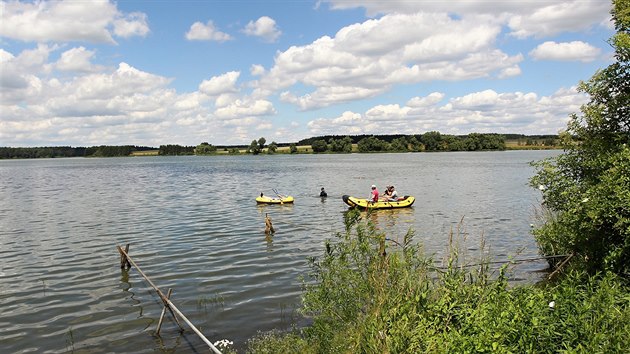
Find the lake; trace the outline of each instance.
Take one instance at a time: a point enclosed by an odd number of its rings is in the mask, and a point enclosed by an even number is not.
[[[439,260],[447,248],[450,233],[459,230],[467,257],[478,257],[482,237],[493,260],[536,258],[538,249],[530,232],[540,201],[540,192],[526,185],[534,171],[529,162],[557,155],[560,151],[483,152],[321,155],[211,156],[0,160],[0,346],[3,352],[82,352],[99,353],[208,352],[203,343],[191,330],[180,334],[174,321],[167,315],[159,337],[154,334],[161,311],[161,300],[136,270],[121,271],[117,246],[130,243],[130,256],[163,292],[173,288],[172,301],[212,342],[228,338],[238,348],[259,331],[289,328],[296,321],[301,291],[300,277],[308,271],[306,258],[322,254],[325,240],[344,230],[343,215],[348,210],[341,197],[345,194],[367,198],[373,183],[381,190],[388,184],[394,184],[399,194],[416,196],[413,208],[373,212],[368,217],[393,240],[401,240],[410,228],[427,253]],[[539,261],[517,264],[512,275],[514,282],[538,281],[547,263]],[[256,205],[254,198],[262,192],[273,196],[273,190],[296,197],[294,205]],[[276,233],[271,239],[264,234],[266,214],[272,218]],[[318,197],[321,186],[329,192],[326,200]]]

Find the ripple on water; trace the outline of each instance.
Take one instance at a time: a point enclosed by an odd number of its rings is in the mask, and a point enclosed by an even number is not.
[[[414,208],[361,214],[399,243],[410,228],[429,254],[440,254],[447,248],[450,232],[456,232],[463,217],[467,239],[466,252],[477,255],[482,234],[494,257],[509,257],[521,250],[520,256],[534,256],[538,253],[529,232],[532,205],[536,205],[537,191],[527,188],[526,179],[533,172],[527,162],[547,156],[549,152],[469,154],[395,154],[386,163],[377,155],[330,155],[144,158],[122,159],[56,159],[9,161],[0,163],[0,232],[0,306],[2,310],[0,341],[5,352],[82,352],[99,353],[122,352],[196,352],[205,345],[188,331],[181,336],[172,320],[165,321],[160,338],[153,334],[162,309],[161,302],[135,269],[121,270],[116,245],[130,244],[130,256],[162,291],[173,288],[172,302],[212,340],[232,339],[238,347],[260,330],[289,328],[292,322],[300,320],[294,310],[299,306],[301,287],[299,276],[308,271],[307,257],[321,255],[325,240],[344,230],[342,217],[347,208],[340,199],[343,194],[363,196],[372,182],[380,186],[395,183],[399,192],[417,197]],[[294,205],[258,206],[253,199],[261,192],[273,196],[273,189],[296,197]],[[544,264],[532,262],[516,273],[516,279],[536,279]],[[264,216],[270,215],[277,233],[270,237],[264,234]],[[323,185],[330,196],[323,200],[316,195]]]

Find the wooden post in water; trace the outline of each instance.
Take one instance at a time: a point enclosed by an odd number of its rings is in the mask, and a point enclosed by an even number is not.
[[[158,324],[156,330],[156,334],[159,335],[159,334],[165,313],[166,313],[167,305],[165,305],[162,310],[161,315],[159,319]],[[172,292],[172,288],[169,288],[168,292],[167,293],[167,299],[171,300],[170,299]]]
[[[379,254],[384,257],[385,257],[387,253],[386,252],[385,242],[385,238],[384,236],[379,238]]]
[[[131,268],[131,264],[128,259],[127,256],[129,250],[130,244],[127,244],[123,253],[121,246],[117,246],[120,256],[121,269],[129,269]]]
[[[169,289],[169,297],[165,296],[155,284],[148,278],[131,258],[128,254],[129,244],[124,251],[121,246],[116,246],[121,256],[121,269],[124,264],[129,264],[130,269],[132,264],[141,276],[143,277],[156,292],[164,304],[164,308],[169,310],[183,333],[183,329],[175,314],[179,315],[188,326],[208,345],[215,354],[221,354],[214,344],[209,341],[176,307],[170,300],[169,298],[171,294],[171,289]],[[123,262],[123,255],[125,260]]]
[[[272,224],[271,218],[266,213],[265,220],[265,233],[269,235],[275,233],[275,231]]]

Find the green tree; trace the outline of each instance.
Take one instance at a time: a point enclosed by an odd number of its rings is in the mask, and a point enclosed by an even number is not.
[[[479,133],[470,133],[464,141],[464,145],[465,149],[469,151],[482,150],[483,148],[483,135]]]
[[[97,147],[95,152],[94,152],[93,156],[104,157],[129,156],[134,149],[134,147],[129,145],[119,146],[111,146],[104,145]]]
[[[291,143],[289,147],[290,153],[293,154],[297,153],[298,151],[298,149],[295,143]]]
[[[186,155],[193,155],[195,147],[191,146],[171,145],[161,145],[159,148],[158,154],[161,155],[169,156]]]
[[[318,153],[324,152],[327,151],[328,147],[325,140],[321,139],[317,140],[315,140],[311,145],[313,152]]]
[[[404,152],[409,151],[408,146],[409,145],[406,138],[404,137],[399,137],[401,138],[396,138],[392,140],[390,147],[391,151]]]
[[[422,141],[427,151],[436,151],[440,149],[440,144],[442,141],[442,137],[440,133],[436,131],[431,131],[422,135]]]
[[[262,137],[258,139],[258,145],[261,152],[265,147],[266,139],[263,137]]]
[[[203,142],[195,148],[195,154],[198,155],[207,155],[216,153],[217,149],[217,147],[210,144],[206,142]]]
[[[615,62],[606,68],[595,73],[589,81],[580,83],[579,89],[590,96],[589,102],[581,107],[581,114],[572,114],[566,132],[560,135],[566,153],[555,158],[536,163],[537,173],[531,180],[531,184],[543,190],[543,202],[548,211],[546,222],[534,231],[542,253],[546,255],[573,254],[572,264],[592,272],[610,270],[626,277],[630,275],[630,56],[630,2],[626,0],[614,0],[612,13],[617,33],[608,41],[615,50]]]
[[[360,140],[357,144],[357,149],[358,147],[359,152],[381,152],[389,150],[389,143],[388,143],[373,136],[369,136]]]
[[[457,136],[444,134],[445,135],[441,135],[441,139],[439,142],[437,150],[442,151],[459,151],[464,150],[463,140],[456,137]]]
[[[275,153],[277,149],[277,143],[274,141],[272,141],[272,143],[268,145],[268,149],[267,153],[270,154],[275,154]]]
[[[253,155],[257,155],[261,152],[261,148],[259,146],[258,142],[255,140],[253,140],[247,150],[247,152],[253,154]]]
[[[353,139],[348,136],[347,136],[342,139],[342,148],[341,152],[347,153],[351,153],[352,151],[352,147]]]
[[[340,139],[331,138],[329,141],[328,147],[330,151],[334,152],[347,153],[351,153],[352,151],[352,140],[353,139],[348,136],[345,137]]]
[[[415,135],[407,138],[408,146],[408,150],[416,152],[423,151],[425,150],[425,146],[419,141]]]

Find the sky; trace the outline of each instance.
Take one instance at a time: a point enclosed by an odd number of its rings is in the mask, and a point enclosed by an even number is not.
[[[60,1],[0,1],[0,147],[125,145],[156,146],[165,144],[196,145],[205,142],[215,145],[239,145],[264,137],[267,142],[287,143],[324,135],[393,134],[422,134],[432,130],[447,134],[492,133],[557,134],[589,98],[577,90],[578,85],[612,62],[613,50],[607,41],[615,31],[610,15],[611,3],[605,0],[281,0],[269,1],[247,0],[118,0],[68,0]]]

